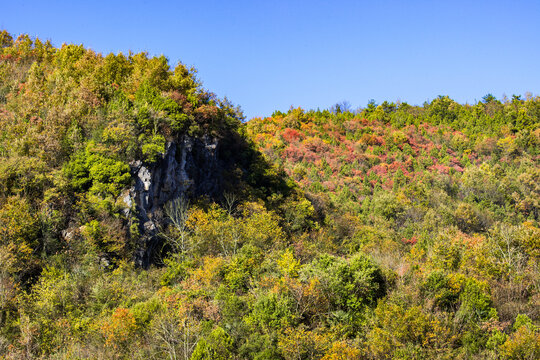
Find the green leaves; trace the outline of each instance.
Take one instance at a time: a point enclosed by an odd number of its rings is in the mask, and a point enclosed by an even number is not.
[[[218,326],[208,335],[207,339],[201,339],[197,344],[190,359],[193,360],[225,360],[230,359],[233,355],[232,351],[233,349],[233,340],[224,329]]]
[[[144,159],[146,161],[149,163],[153,163],[157,161],[161,155],[165,153],[165,138],[160,135],[154,135],[146,142],[144,142],[141,148]]]
[[[345,259],[326,255],[321,256],[304,269],[303,276],[314,277],[319,279],[334,306],[334,310],[342,310],[349,313],[352,317],[358,317],[365,311],[366,307],[374,305],[379,298],[383,297],[386,293],[386,287],[385,280],[380,268],[366,255],[361,253],[358,253],[349,259]]]
[[[138,106],[137,117],[139,125],[144,129],[152,131],[154,135],[165,125],[175,132],[183,132],[189,124],[190,116],[184,112],[184,108],[180,104],[169,97],[164,96],[159,92],[157,88],[151,86],[147,83],[143,83],[139,88],[135,94],[135,105]]]
[[[71,161],[64,166],[64,173],[70,180],[70,185],[74,191],[80,191],[89,190],[91,194],[111,195],[115,197],[119,194],[120,190],[128,185],[131,180],[129,165],[101,154],[99,147],[96,147],[95,143],[90,142],[87,146],[84,152],[79,153],[74,156]]]

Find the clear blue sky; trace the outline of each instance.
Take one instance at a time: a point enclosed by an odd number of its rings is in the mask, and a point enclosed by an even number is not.
[[[354,107],[365,106],[370,99],[408,102],[412,104],[420,104],[441,94],[448,95],[460,102],[474,102],[489,92],[497,96],[540,92],[540,0],[476,1],[299,1],[291,0],[251,1],[83,1],[0,1],[0,27],[14,34],[26,33],[50,40],[57,46],[64,42],[82,44],[98,52],[148,51],[152,55],[166,55],[173,64],[179,61],[197,68],[204,87],[242,107],[247,117],[270,115],[275,110],[287,110],[291,105],[306,108],[327,108],[337,102],[348,100]]]

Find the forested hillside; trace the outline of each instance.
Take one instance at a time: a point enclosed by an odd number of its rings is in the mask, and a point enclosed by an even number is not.
[[[352,112],[342,104],[325,111],[294,110],[244,122],[240,109],[203,88],[194,71],[180,63],[172,70],[166,58],[140,53],[102,55],[78,45],[55,46],[23,35],[15,39],[5,31],[0,33],[0,358],[11,359],[356,359],[534,359],[540,357],[540,166],[540,98],[529,96],[499,100],[488,94],[476,105],[463,105],[443,96],[421,106],[385,102]],[[152,198],[151,187],[171,177],[181,181]],[[144,252],[147,262],[137,261]]]
[[[384,102],[378,106],[373,102],[359,112],[342,111],[348,104],[336,104],[331,111],[307,111],[292,109],[286,113],[276,112],[269,118],[251,120],[247,125],[248,131],[264,154],[299,184],[318,211],[325,214],[319,231],[310,233],[309,241],[292,241],[295,254],[301,258],[318,257],[321,252],[350,257],[359,252],[368,254],[385,272],[388,291],[355,335],[365,357],[372,358],[460,358],[536,358],[539,354],[540,339],[538,335],[540,230],[538,226],[540,198],[540,98],[515,96],[502,102],[488,94],[476,105],[461,105],[443,95],[421,107]]]

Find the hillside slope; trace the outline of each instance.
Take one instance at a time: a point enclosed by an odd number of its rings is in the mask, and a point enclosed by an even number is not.
[[[391,274],[392,290],[377,307],[363,337],[368,357],[434,356],[471,357],[538,354],[539,264],[540,235],[539,222],[540,176],[540,98],[514,96],[512,100],[500,101],[489,95],[476,105],[461,105],[443,95],[421,107],[385,102],[378,106],[372,102],[360,112],[341,111],[339,103],[330,111],[305,111],[299,108],[248,121],[247,130],[267,158],[293,178],[324,217],[323,226],[312,240],[326,251],[341,254],[368,253]],[[519,319],[532,319],[536,325],[518,331]],[[306,243],[295,242],[296,253],[306,256]]]
[[[489,96],[477,105],[461,105],[443,96],[422,107],[384,102],[353,114],[337,106],[331,111],[305,111],[298,109],[245,123],[239,109],[203,89],[192,70],[179,63],[172,71],[166,58],[137,54],[98,54],[77,44],[58,47],[24,35],[14,39],[6,31],[0,32],[0,358],[105,359],[326,359],[445,358],[536,358],[540,353],[539,313],[540,99],[531,97],[501,102]]]

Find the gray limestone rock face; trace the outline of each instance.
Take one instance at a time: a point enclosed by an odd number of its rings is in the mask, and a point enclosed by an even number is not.
[[[166,203],[183,196],[188,198],[204,195],[215,197],[219,195],[222,185],[222,168],[218,156],[218,141],[207,137],[199,138],[185,136],[177,141],[168,143],[165,152],[158,161],[152,164],[146,164],[140,161],[132,162],[131,167],[131,173],[134,180],[134,185],[129,191],[129,196],[123,201],[131,206],[128,212],[137,217],[140,235],[135,254],[135,261],[138,266],[146,268],[150,265],[154,252],[161,243],[159,236],[159,230],[166,220],[162,210]]]

